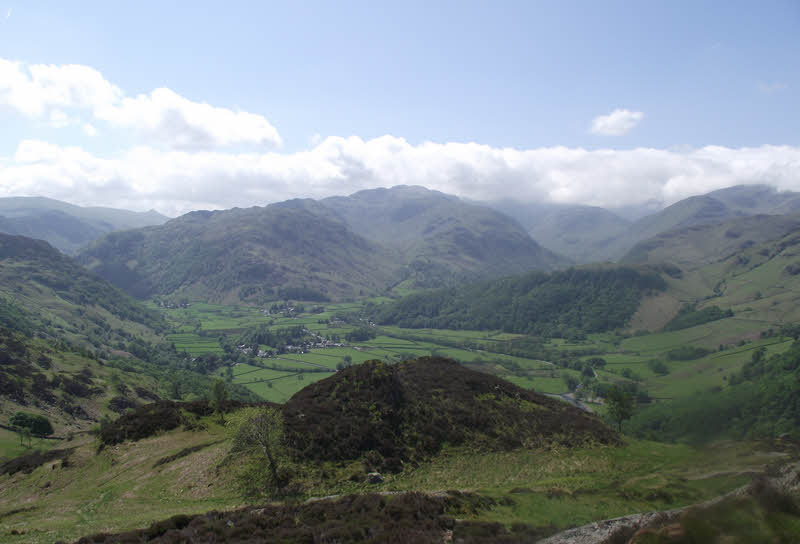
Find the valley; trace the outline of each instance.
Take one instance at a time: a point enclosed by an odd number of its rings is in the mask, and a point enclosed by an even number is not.
[[[633,245],[618,263],[575,265],[538,245],[511,218],[422,188],[396,188],[319,201],[296,200],[260,208],[191,213],[161,225],[105,234],[71,259],[43,241],[0,233],[0,485],[0,533],[10,542],[115,542],[121,532],[132,542],[179,540],[182,531],[242,538],[236,524],[278,523],[263,538],[301,538],[316,531],[344,531],[347,541],[371,541],[363,527],[395,507],[395,521],[380,521],[387,537],[404,534],[439,542],[443,530],[468,542],[530,542],[579,525],[638,512],[670,510],[710,500],[796,462],[800,407],[796,400],[800,283],[800,223],[794,215],[748,215],[766,207],[711,195],[733,211],[715,222],[681,219],[679,225]],[[7,423],[19,414],[47,419],[54,428],[47,435]],[[799,519],[786,511],[785,526],[753,521],[757,534],[782,534]],[[333,525],[320,511],[351,511],[353,500],[364,504],[365,519],[342,514]],[[774,208],[791,201],[756,189],[729,193],[764,196]],[[754,519],[773,511],[756,497]],[[422,511],[430,514],[423,529],[408,520]],[[276,510],[250,510],[269,501]],[[698,211],[693,202],[675,209]]]

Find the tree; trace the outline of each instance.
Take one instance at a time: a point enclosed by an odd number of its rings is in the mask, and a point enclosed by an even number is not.
[[[16,427],[22,430],[27,430],[28,434],[32,434],[40,436],[48,436],[53,434],[54,430],[50,421],[45,416],[21,412],[16,412],[9,421],[11,426]]]
[[[603,358],[598,357],[594,357],[590,359],[589,358],[588,362],[591,367],[595,369],[597,369],[605,367],[607,363]]]
[[[31,430],[25,427],[19,429],[18,433],[20,441],[20,444],[30,449],[31,445]]]
[[[606,403],[609,417],[618,424],[618,432],[622,432],[622,423],[632,417],[634,410],[634,400],[631,394],[628,393],[618,386],[615,385],[610,387],[606,395]]]
[[[220,423],[225,423],[224,414],[224,405],[228,397],[228,392],[225,383],[219,379],[215,381],[212,392],[212,397],[211,402],[220,419]]]
[[[244,409],[238,416],[238,424],[234,421],[234,429],[233,451],[249,452],[266,459],[268,471],[267,487],[280,490],[288,483],[287,475],[281,468],[280,463],[285,454],[284,429],[283,413],[279,409],[272,407]],[[263,462],[256,462],[254,467],[263,467]]]

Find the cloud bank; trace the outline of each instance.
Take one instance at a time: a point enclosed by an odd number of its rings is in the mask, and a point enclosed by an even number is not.
[[[166,88],[159,88],[145,94],[129,97],[119,88],[104,78],[101,73],[91,67],[80,65],[31,65],[0,59],[0,104],[11,108],[28,117],[47,119],[52,126],[60,128],[72,123],[79,124],[101,121],[113,128],[135,129],[146,139],[174,149],[208,149],[235,145],[280,146],[282,142],[277,130],[261,115],[227,109],[189,100]],[[90,120],[79,120],[88,115]]]
[[[644,115],[642,112],[634,111],[630,111],[626,109],[617,109],[609,114],[596,117],[592,122],[590,132],[595,134],[611,136],[620,136],[628,133],[643,119]]]
[[[365,141],[357,137],[329,137],[310,150],[294,153],[223,153],[212,151],[172,151],[137,146],[114,158],[100,158],[79,147],[64,147],[33,140],[21,141],[13,157],[0,162],[0,196],[41,195],[87,205],[108,205],[142,210],[152,208],[173,215],[195,209],[213,209],[259,205],[296,197],[321,197],[351,193],[362,189],[403,184],[414,184],[478,200],[513,198],[523,201],[591,204],[610,208],[656,201],[667,205],[686,197],[737,184],[765,183],[783,190],[800,190],[800,148],[787,146],[765,146],[737,149],[713,146],[681,151],[642,148],[630,150],[589,150],[561,147],[524,150],[494,148],[473,143],[425,143],[413,146],[400,137],[387,136]]]
[[[365,141],[358,137],[312,137],[308,150],[282,154],[273,149],[282,143],[277,130],[261,115],[194,102],[165,87],[131,97],[96,70],[84,65],[32,65],[0,59],[0,118],[7,110],[56,128],[72,126],[92,141],[111,131],[133,131],[141,134],[147,144],[100,156],[84,148],[31,139],[20,141],[10,156],[0,158],[0,196],[40,195],[85,205],[104,205],[140,210],[153,208],[172,216],[192,210],[262,205],[294,197],[320,197],[347,194],[363,189],[404,184],[414,184],[478,200],[516,199],[521,201],[589,204],[611,208],[655,202],[667,205],[689,196],[737,184],[765,183],[781,189],[800,190],[800,147],[766,146],[738,149],[714,146],[685,150],[641,148],[626,150],[555,147],[528,149],[496,148],[475,143],[425,143],[414,145],[399,137],[389,135]],[[594,119],[591,130],[599,134],[620,135],[629,131],[644,117],[641,112],[617,110]]]

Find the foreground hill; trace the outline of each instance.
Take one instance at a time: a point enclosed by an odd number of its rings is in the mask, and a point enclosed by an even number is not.
[[[423,360],[393,372],[375,364],[373,373],[343,371],[333,390],[318,388],[300,412],[321,422],[336,418],[359,419],[370,429],[386,428],[387,405],[397,406],[398,419],[413,414],[416,403],[435,411],[444,427],[430,429],[425,421],[407,420],[398,433],[402,444],[425,444],[422,438],[446,439],[451,430],[443,420],[446,416],[456,423],[451,431],[464,433],[460,445],[447,444],[431,458],[385,463],[387,469],[400,466],[401,472],[382,472],[382,479],[369,479],[379,452],[370,450],[357,460],[327,461],[281,459],[292,479],[290,497],[261,496],[247,500],[240,494],[238,469],[250,464],[263,468],[264,460],[255,453],[235,449],[230,430],[243,412],[226,413],[227,425],[220,425],[218,416],[196,403],[179,405],[182,418],[175,427],[159,425],[151,435],[128,434],[129,439],[100,449],[96,438],[81,434],[59,443],[46,455],[30,454],[0,466],[0,534],[5,543],[71,542],[83,535],[92,535],[81,542],[237,542],[306,539],[314,535],[331,535],[341,541],[400,541],[530,542],[565,528],[636,512],[672,509],[703,501],[746,483],[752,473],[781,458],[780,452],[729,443],[706,449],[628,439],[625,444],[592,442],[593,434],[617,436],[591,417],[568,407],[481,375],[465,373],[445,362],[426,367]],[[367,383],[394,384],[399,398],[371,395]],[[136,414],[159,414],[149,408],[172,404],[157,403],[122,416],[117,422],[131,422]],[[511,441],[534,438],[540,447],[507,448]],[[586,441],[563,443],[562,438],[580,438],[578,421],[587,423]],[[515,414],[536,427],[537,434],[512,418]],[[354,443],[346,433],[340,441],[323,436],[337,445]],[[563,435],[554,418],[568,431],[579,434]],[[480,490],[481,494],[442,490]],[[465,428],[471,417],[479,423]],[[521,437],[510,434],[515,425]]]
[[[372,361],[352,367],[302,389],[289,400],[284,407],[288,443],[298,458],[306,460],[338,460],[355,459],[375,451],[389,470],[405,461],[425,459],[439,452],[445,444],[452,446],[465,445],[475,449],[506,450],[522,447],[536,447],[555,443],[572,446],[593,442],[609,444],[619,443],[617,435],[599,419],[568,404],[524,389],[496,377],[468,369],[449,359],[426,357],[393,365]]]
[[[51,199],[40,197],[12,197],[0,199],[0,232],[45,240],[58,249],[68,254],[75,254],[83,246],[109,232],[162,224],[169,219],[153,210],[144,213],[118,209],[98,207],[82,207]]]
[[[411,287],[447,285],[467,279],[492,277],[535,269],[550,269],[566,262],[534,242],[514,221],[487,208],[466,204],[453,197],[420,188],[401,187],[388,190],[365,191],[352,196],[322,200],[293,200],[268,206],[212,212],[193,212],[160,226],[109,234],[84,251],[79,258],[91,270],[138,297],[174,295],[203,300],[259,302],[279,298],[288,292],[303,293],[306,299],[340,298],[379,293],[404,281]]]

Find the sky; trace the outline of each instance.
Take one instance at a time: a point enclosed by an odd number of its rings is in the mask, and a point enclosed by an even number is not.
[[[800,1],[501,2],[436,1],[414,2],[90,2],[0,1],[0,196],[46,196],[74,203],[159,211],[172,216],[192,210],[261,205],[290,198],[341,195],[372,187],[415,184],[473,199],[586,204],[612,208],[648,204],[666,205],[691,195],[741,183],[766,183],[785,191],[800,189]]]

